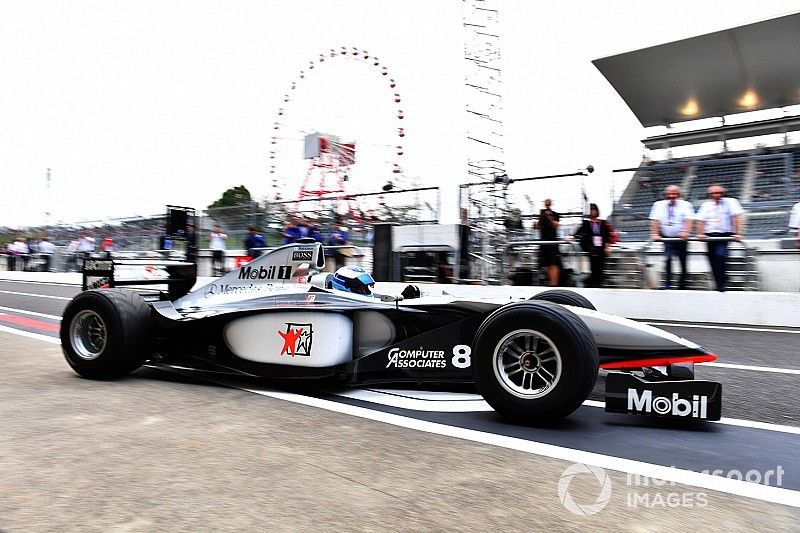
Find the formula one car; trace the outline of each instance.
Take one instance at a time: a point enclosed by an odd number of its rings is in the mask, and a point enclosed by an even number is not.
[[[115,288],[122,282],[138,286],[137,280],[121,274],[132,262],[88,260],[84,272],[84,289],[66,307],[59,332],[66,360],[77,373],[87,378],[108,379],[122,377],[146,363],[218,370],[244,375],[278,379],[317,379],[351,387],[372,384],[473,384],[486,401],[503,416],[524,423],[540,423],[566,417],[586,400],[598,377],[598,369],[606,369],[606,411],[666,417],[718,420],[721,415],[721,385],[694,379],[694,363],[715,360],[715,356],[696,344],[653,327],[596,311],[582,295],[564,290],[545,291],[528,300],[463,299],[452,296],[421,296],[418,287],[408,285],[401,295],[375,294],[372,279],[363,269],[348,267],[334,274],[323,271],[326,256],[320,243],[300,243],[280,247],[188,293],[196,281],[193,264],[177,263],[156,265],[160,273],[147,279],[169,284],[169,291],[149,298],[130,288]]]

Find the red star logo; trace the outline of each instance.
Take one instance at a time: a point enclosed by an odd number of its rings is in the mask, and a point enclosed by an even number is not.
[[[279,330],[276,332],[284,339],[284,344],[280,353],[281,356],[287,353],[287,351],[291,352],[291,356],[294,357],[296,352],[296,345],[298,340],[303,332],[303,328],[300,328],[293,330],[289,327],[287,333]]]

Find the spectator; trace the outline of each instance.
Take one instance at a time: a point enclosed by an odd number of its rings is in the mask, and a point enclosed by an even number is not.
[[[20,260],[22,265],[22,270],[27,270],[30,250],[24,237],[17,237],[15,240],[7,245],[7,251],[8,255],[7,260],[7,268],[10,270],[16,270]]]
[[[212,251],[212,266],[215,276],[220,276],[225,270],[225,255],[227,235],[222,232],[222,228],[218,225],[215,224],[209,238],[209,246]]]
[[[349,244],[349,231],[343,220],[339,219],[338,223],[328,237],[328,245],[333,246],[344,246]],[[341,249],[330,250],[335,260],[335,264],[337,269],[345,265],[345,259],[348,254]]]
[[[262,254],[262,250],[259,248],[266,248],[266,243],[264,237],[257,230],[254,226],[248,226],[248,234],[244,240],[244,245],[248,256],[254,259],[258,257]]]
[[[789,228],[795,231],[795,243],[798,248],[800,248],[800,202],[797,202],[793,207],[791,211],[789,223]]]
[[[605,220],[599,219],[599,209],[596,204],[590,203],[589,218],[583,221],[575,235],[579,240],[580,245],[583,251],[589,254],[590,266],[590,274],[585,287],[600,288],[603,282],[603,273],[606,256],[610,255],[611,236],[609,227]]]
[[[306,238],[310,236],[310,229],[308,221],[304,217],[300,216],[298,221],[296,225],[298,230],[298,238]]]
[[[48,236],[43,236],[40,241],[38,247],[39,252],[44,262],[43,269],[46,272],[50,272],[52,265],[52,259],[54,255],[55,251],[55,247],[49,240]]]
[[[91,253],[95,250],[95,239],[87,233],[83,233],[78,241],[78,253],[84,257],[88,256]]]
[[[726,275],[729,237],[736,242],[741,241],[742,215],[745,212],[737,199],[724,197],[725,188],[718,184],[714,184],[709,187],[708,192],[710,199],[703,202],[696,215],[698,239],[705,240],[709,238],[721,238],[725,240],[707,240],[707,253],[714,278],[717,290],[723,293],[726,289],[727,273]]]
[[[284,224],[282,235],[284,240],[284,244],[291,244],[295,242],[300,236],[300,231],[296,223],[294,218],[290,217]]]
[[[159,250],[173,250],[173,240],[171,235],[167,234],[163,234],[159,240]]]
[[[197,262],[197,236],[195,232],[195,226],[192,224],[187,224],[185,233],[185,237],[187,245],[186,257],[187,261],[195,263]]]
[[[308,237],[312,238],[317,242],[323,242],[324,240],[323,236],[319,229],[318,225],[314,223],[309,223],[309,230]]]
[[[506,230],[507,237],[520,237],[524,229],[521,212],[518,208],[513,208],[506,216],[503,223]]]
[[[101,242],[100,247],[100,252],[110,252],[114,251],[114,245],[113,241],[110,236],[106,234]]]
[[[558,244],[541,244],[539,250],[539,267],[547,269],[548,280],[550,286],[558,286],[560,273],[561,263],[560,255]],[[535,224],[535,229],[540,229],[540,238],[544,241],[556,241],[560,218],[557,212],[551,209],[552,203],[552,199],[546,199],[544,203],[545,207],[541,210],[538,218]]]
[[[687,257],[687,240],[691,231],[692,222],[694,217],[694,211],[690,202],[681,199],[681,189],[676,185],[669,185],[666,189],[666,199],[655,202],[652,207],[649,215],[651,240],[657,241],[663,238],[675,239],[679,237],[679,241],[664,241],[665,269],[665,276],[663,289],[670,289],[672,277],[672,260],[674,256],[678,257],[681,269],[678,288],[684,290],[688,288]]]
[[[67,264],[68,270],[73,271],[78,271],[77,258],[79,251],[80,242],[78,238],[73,238],[69,243],[66,250],[67,254]]]

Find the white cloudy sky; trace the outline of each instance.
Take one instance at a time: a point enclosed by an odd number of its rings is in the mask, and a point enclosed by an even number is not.
[[[443,186],[444,219],[455,219],[455,190],[465,175],[462,4],[460,0],[350,1],[44,1],[4,0],[0,10],[0,226],[41,223],[49,209],[53,220],[73,221],[162,212],[166,203],[204,208],[228,187],[244,183],[258,198],[269,193],[268,154],[273,121],[285,92],[308,62],[330,48],[356,46],[379,56],[397,82],[406,116],[405,171],[427,185]],[[591,63],[593,59],[785,14],[799,9],[796,1],[658,1],[548,2],[510,0],[500,3],[501,15],[506,166],[512,178],[573,171],[592,163],[597,170],[586,183],[591,197],[607,207],[612,169],[638,164],[644,129]],[[376,72],[344,65],[307,84],[306,94],[295,103],[307,111],[317,109],[321,127],[299,113],[293,115],[299,128],[339,130],[331,133],[375,136],[357,140],[367,146],[395,128],[392,94]],[[543,183],[535,194],[571,200],[575,183]],[[383,181],[360,179],[359,190],[374,189]],[[52,189],[45,191],[46,168],[52,168]]]

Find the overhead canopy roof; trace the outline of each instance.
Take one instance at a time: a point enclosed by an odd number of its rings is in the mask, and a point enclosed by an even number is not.
[[[742,112],[800,104],[800,13],[595,60],[594,64],[624,100],[642,124],[646,127]]]

